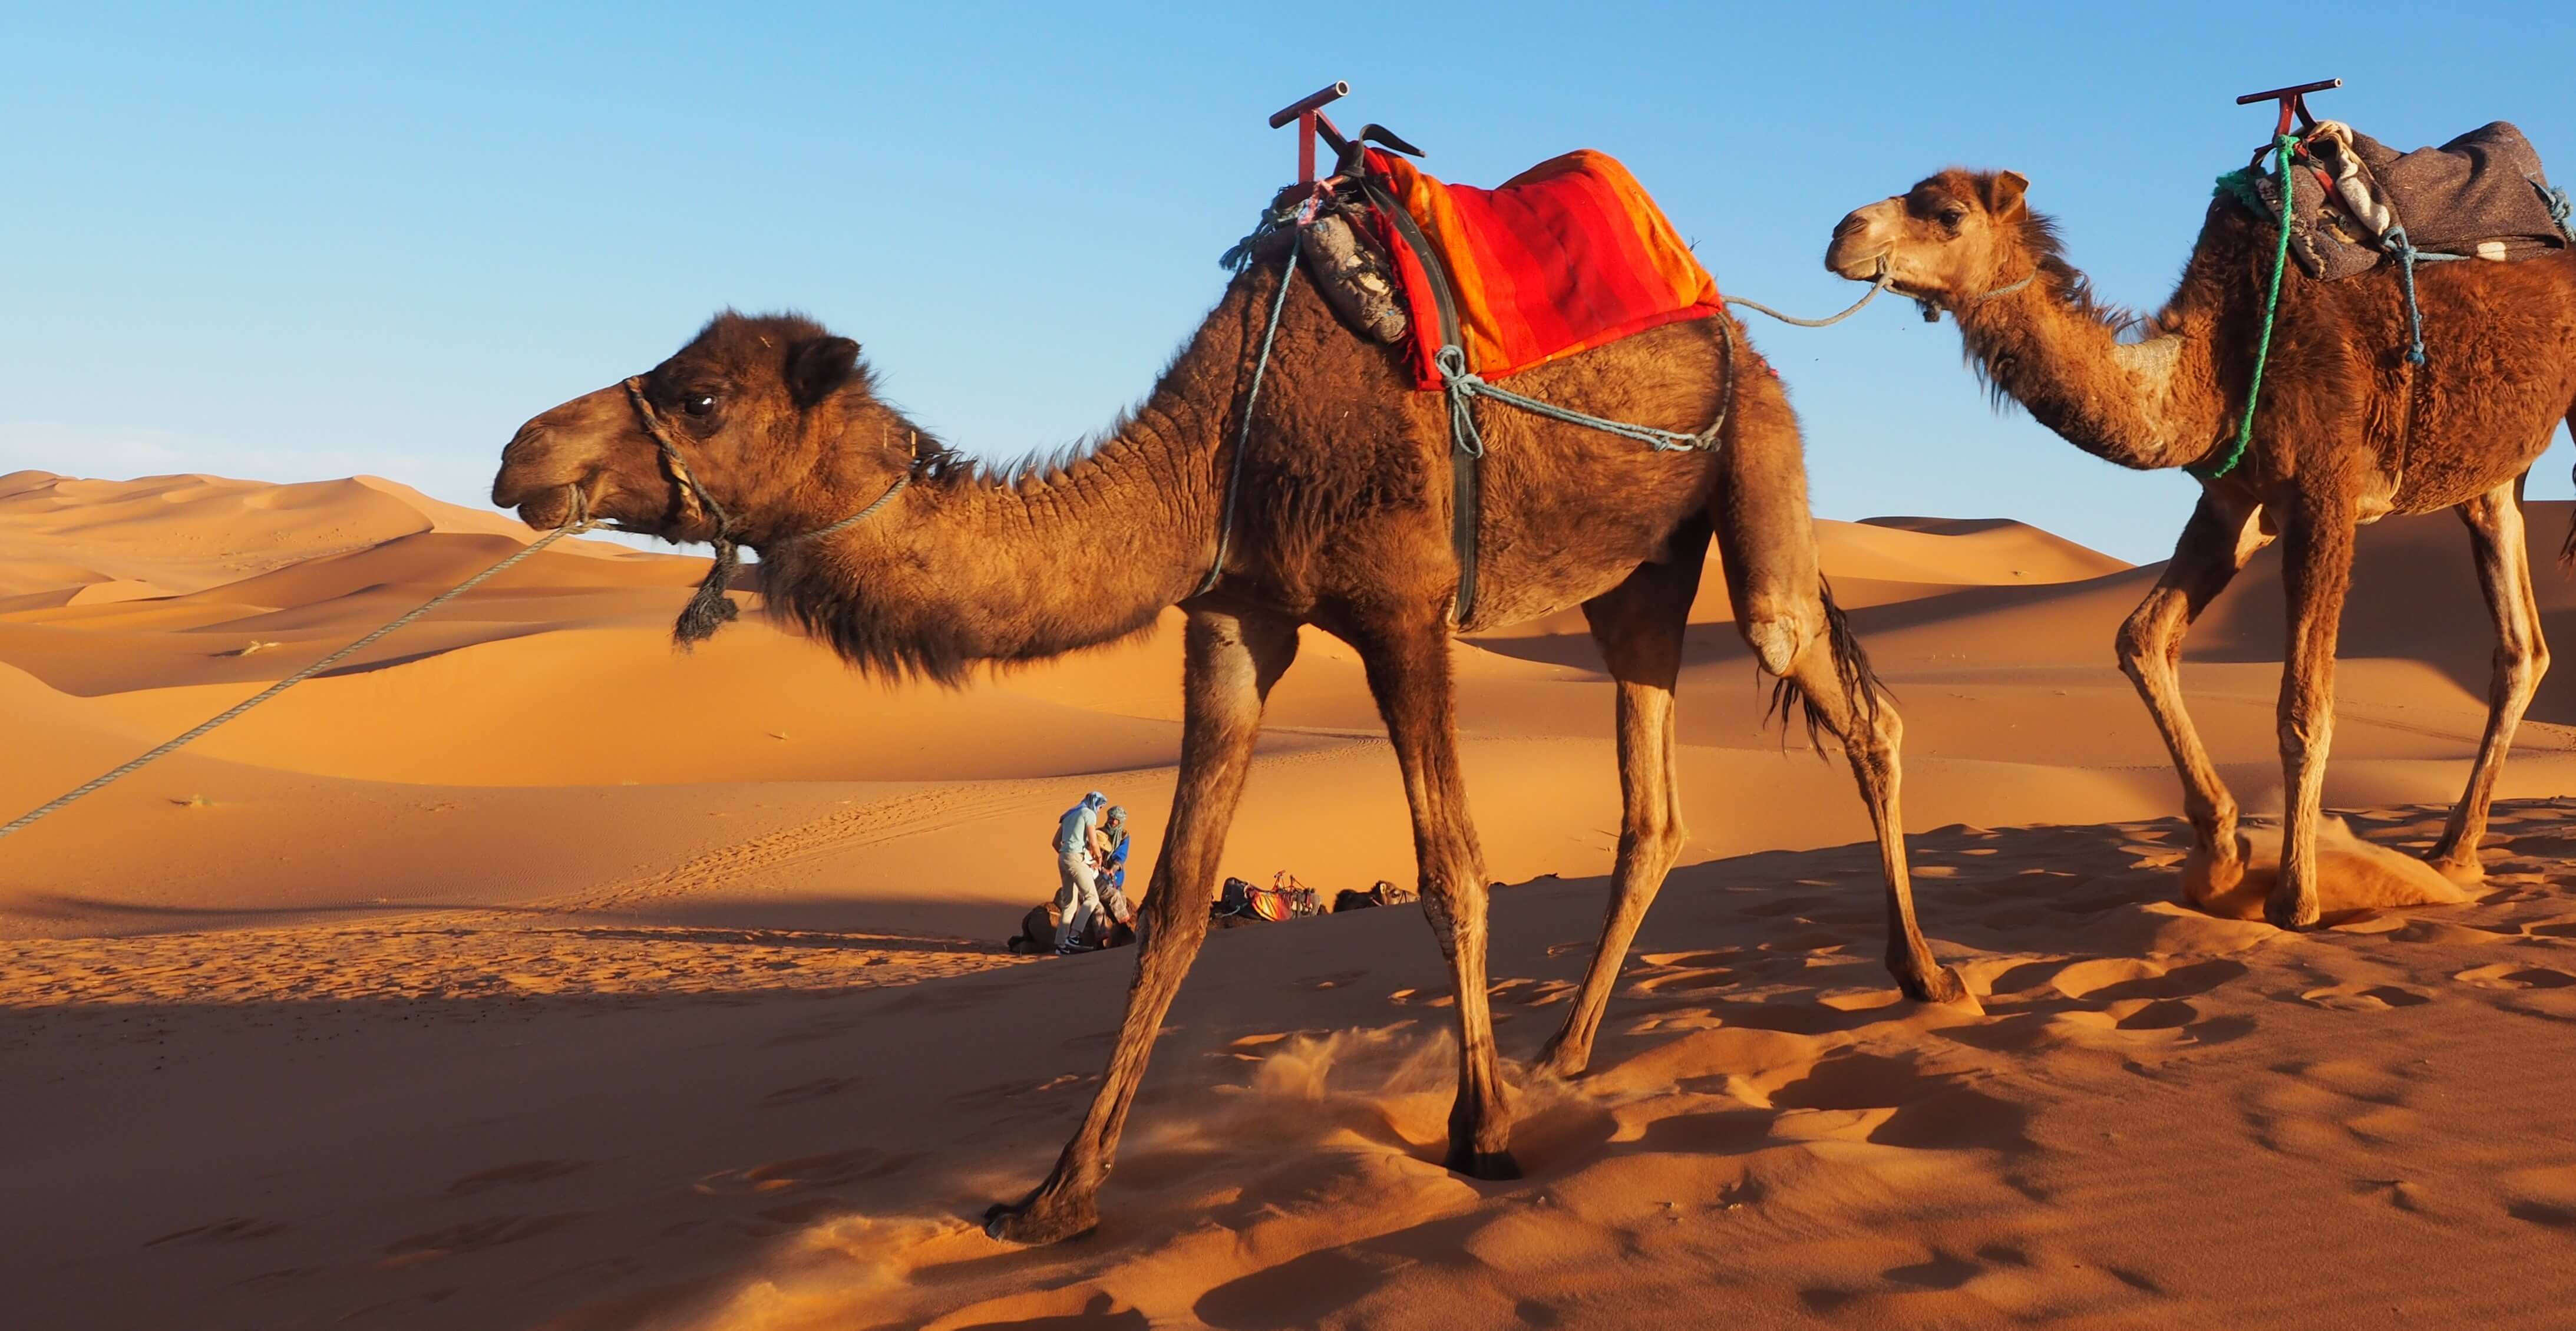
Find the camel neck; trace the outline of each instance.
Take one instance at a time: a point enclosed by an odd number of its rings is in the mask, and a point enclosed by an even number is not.
[[[861,667],[957,681],[972,663],[1039,659],[1132,636],[1195,590],[1214,552],[1226,433],[1241,363],[1240,310],[1249,284],[1239,282],[1140,406],[1083,456],[1042,471],[998,476],[960,465],[931,469],[866,522],[773,561],[771,590],[780,607]],[[850,479],[831,478],[807,507],[821,525],[877,498],[889,480],[881,469],[856,469]],[[905,440],[913,427],[879,406],[886,419],[853,418],[848,436]]]
[[[2217,328],[2214,294],[2197,257],[2171,303],[2148,323],[2149,337],[2123,341],[2122,317],[2093,307],[2079,292],[2080,275],[2052,263],[2027,290],[1955,310],[1967,351],[1991,386],[2028,408],[2034,418],[2086,452],[2124,467],[2150,471],[2196,462],[2212,449],[2227,416],[2214,351]]]

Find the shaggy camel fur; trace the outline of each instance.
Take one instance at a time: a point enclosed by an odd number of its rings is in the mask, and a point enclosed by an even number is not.
[[[2333,715],[2334,649],[2359,523],[2456,506],[2465,522],[2497,633],[2488,722],[2466,789],[2429,859],[2450,877],[2474,878],[2494,787],[2516,728],[2548,662],[2530,580],[2521,506],[2522,478],[2576,405],[2576,254],[2562,252],[2529,261],[2426,264],[2416,275],[2430,363],[2409,365],[2406,309],[2393,271],[2322,283],[2287,273],[2250,447],[2232,471],[2209,481],[2159,583],[2118,632],[2116,652],[2171,750],[2213,891],[2223,891],[2245,872],[2236,805],[2185,712],[2177,672],[2186,629],[2261,547],[2281,538],[2290,630],[2277,724],[2289,804],[2279,874],[2265,914],[2287,928],[2318,919],[2317,828]],[[1952,313],[1983,379],[2082,450],[2141,471],[2220,461],[2233,446],[2252,375],[2274,253],[2273,230],[2228,201],[2214,201],[2175,295],[2133,341],[2121,334],[2138,321],[2094,303],[2084,278],[2063,260],[2052,223],[2026,206],[2024,176],[1949,170],[1850,214],[1836,227],[1825,263],[1845,278],[1874,280],[1883,261],[1898,290]]]
[[[1144,904],[1150,925],[1105,1083],[1047,1182],[989,1219],[996,1236],[1039,1242],[1087,1229],[1156,1032],[1205,933],[1221,848],[1247,774],[1265,700],[1311,623],[1355,647],[1394,744],[1412,817],[1424,909],[1454,975],[1460,1048],[1447,1165],[1481,1178],[1511,1177],[1509,1110],[1486,997],[1487,880],[1467,807],[1453,725],[1452,636],[1582,606],[1615,681],[1624,813],[1607,922],[1576,1003],[1542,1060],[1560,1074],[1583,1070],[1627,946],[1685,839],[1674,781],[1672,699],[1686,619],[1714,530],[1743,635],[1818,724],[1841,736],[1878,833],[1890,920],[1889,966],[1909,995],[1952,999],[1961,982],[1934,960],[1913,917],[1897,802],[1899,722],[1880,700],[1818,572],[1799,435],[1783,389],[1736,329],[1731,357],[1712,321],[1676,323],[1514,378],[1516,389],[1615,418],[1696,432],[1732,397],[1720,449],[1671,454],[1518,413],[1486,410],[1481,591],[1471,624],[1451,623],[1459,566],[1450,543],[1450,446],[1442,397],[1412,390],[1397,352],[1350,334],[1308,281],[1292,285],[1245,457],[1240,509],[1221,580],[1203,595],[1254,348],[1281,274],[1258,264],[1237,279],[1143,404],[1088,455],[1044,476],[992,479],[932,444],[880,398],[857,345],[800,318],[722,315],[647,376],[574,399],[531,420],[506,449],[493,498],[541,529],[560,523],[578,495],[593,515],[680,540],[710,540],[717,525],[661,459],[649,431],[660,427],[753,548],[773,605],[861,669],[959,681],[973,663],[1039,659],[1140,633],[1171,605],[1186,609],[1184,719],[1175,806]],[[908,474],[915,479],[869,520],[808,542],[788,539],[862,510]]]

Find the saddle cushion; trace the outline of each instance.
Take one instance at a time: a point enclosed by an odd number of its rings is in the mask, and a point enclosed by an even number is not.
[[[2308,135],[2310,154],[2331,169],[2307,167],[2298,174],[2291,249],[2308,275],[2333,281],[2371,270],[2389,258],[2381,239],[2392,227],[2403,226],[2412,244],[2422,251],[2493,260],[2520,260],[2566,247],[2571,237],[2551,215],[2551,199],[2539,155],[2514,125],[2496,121],[2436,147],[2400,153],[2337,122],[2326,121]],[[2266,212],[2279,216],[2275,182],[2263,177],[2255,183]]]
[[[1453,286],[1462,343],[1470,371],[1492,380],[1675,321],[1714,315],[1722,309],[1718,288],[1658,207],[1624,167],[1606,154],[1584,149],[1543,162],[1491,190],[1445,184],[1391,154],[1370,149],[1367,160],[1445,263]],[[1416,332],[1412,352],[1418,388],[1437,389],[1441,322],[1429,275],[1404,244],[1390,243]]]

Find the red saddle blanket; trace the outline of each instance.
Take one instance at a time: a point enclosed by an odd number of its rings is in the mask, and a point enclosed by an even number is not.
[[[1446,184],[1423,174],[1402,158],[1371,149],[1368,160],[1429,241],[1450,274],[1468,368],[1485,379],[1495,379],[1678,320],[1713,315],[1722,309],[1717,286],[1649,196],[1618,160],[1584,149],[1541,163],[1491,190]],[[1417,386],[1429,390],[1442,384],[1434,359],[1440,344],[1438,305],[1423,267],[1404,245],[1391,244],[1416,334],[1413,350]]]

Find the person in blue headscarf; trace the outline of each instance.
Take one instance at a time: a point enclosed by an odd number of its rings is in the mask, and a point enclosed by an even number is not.
[[[1109,806],[1104,815],[1099,833],[1106,848],[1100,862],[1100,897],[1102,909],[1118,924],[1134,928],[1135,912],[1130,900],[1123,891],[1130,848],[1127,813],[1123,806]]]

